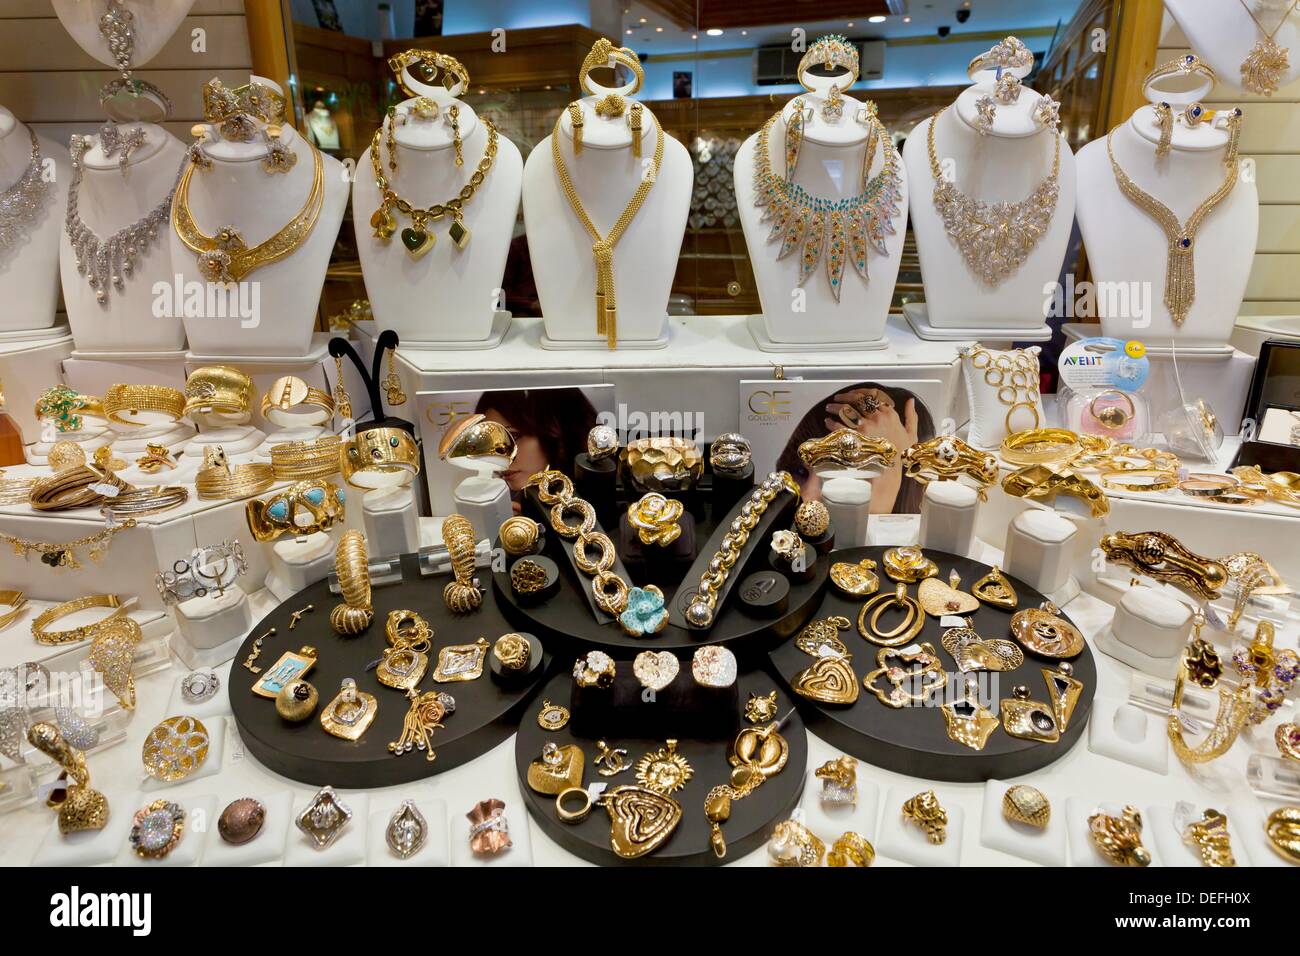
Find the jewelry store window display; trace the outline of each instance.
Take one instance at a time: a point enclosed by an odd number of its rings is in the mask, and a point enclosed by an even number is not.
[[[519,204],[524,165],[518,148],[501,134],[491,119],[460,99],[470,83],[469,70],[455,58],[429,50],[411,49],[392,56],[387,63],[406,98],[391,108],[360,159],[353,191],[353,213],[358,226],[358,253],[377,329],[397,331],[405,347],[485,342],[504,333],[496,290],[501,289]]]

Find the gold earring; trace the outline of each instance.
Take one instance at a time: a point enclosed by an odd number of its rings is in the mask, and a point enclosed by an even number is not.
[[[575,102],[569,104],[568,109],[572,127],[573,151],[575,156],[581,155],[582,149],[582,141],[584,118],[580,104]]]
[[[337,379],[333,394],[337,413],[341,419],[348,420],[352,418],[352,409],[349,397],[343,382],[344,375],[341,355],[334,357]]]
[[[791,181],[797,166],[804,130],[804,114],[805,106],[802,97],[795,100],[790,117],[786,124],[785,137],[785,180]]]
[[[1154,107],[1154,114],[1157,125],[1160,131],[1160,138],[1156,151],[1157,158],[1162,158],[1169,154],[1171,141],[1173,124],[1173,113],[1170,104],[1166,102],[1161,102]]]
[[[642,118],[643,108],[640,103],[633,103],[630,109],[628,120],[632,138],[632,148],[633,156],[639,159],[642,155]]]
[[[397,160],[395,134],[396,116],[395,107],[390,106],[387,115],[386,145],[388,152],[390,170],[394,172],[397,170]]]
[[[382,383],[382,387],[386,390],[387,403],[391,406],[401,406],[407,401],[407,397],[402,389],[400,380],[395,369],[395,349],[388,352],[388,371]]]
[[[459,105],[453,104],[448,109],[448,113],[453,135],[453,144],[455,152],[455,165],[459,167],[463,166],[463,160],[462,141],[459,126]]]

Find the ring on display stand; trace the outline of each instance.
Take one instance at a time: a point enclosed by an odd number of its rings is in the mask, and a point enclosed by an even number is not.
[[[978,82],[978,74],[985,72],[994,72],[1000,76],[1006,72],[1022,79],[1032,72],[1034,61],[1033,53],[1017,37],[1008,36],[988,50],[971,59],[967,68],[967,76],[974,82]]]

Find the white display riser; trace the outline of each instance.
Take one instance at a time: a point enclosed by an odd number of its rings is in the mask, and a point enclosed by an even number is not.
[[[1173,359],[1165,351],[1148,352],[1151,368],[1141,394],[1148,400],[1155,416],[1180,404],[1178,384],[1180,378],[1186,402],[1202,399],[1212,408],[1227,431],[1234,432],[1238,428],[1247,398],[1256,360],[1253,356],[1233,348],[1220,354],[1204,354],[1191,351],[1177,351],[1178,379],[1174,375]],[[1062,329],[1068,341],[1101,334],[1101,325],[1065,324]],[[1141,329],[1135,329],[1131,338],[1141,340]]]
[[[42,336],[34,338],[14,338],[0,341],[0,380],[3,384],[6,414],[10,415],[28,443],[40,440],[42,427],[35,415],[34,406],[44,391],[61,380],[61,366],[73,349],[73,340],[65,325],[44,331]]]
[[[0,547],[0,579],[6,587],[22,589],[30,598],[59,602],[96,592],[138,597],[140,608],[162,610],[164,606],[154,584],[155,575],[180,559],[186,559],[195,547],[214,545],[232,537],[241,543],[248,562],[248,573],[239,583],[248,592],[261,588],[269,570],[269,544],[259,544],[251,537],[246,518],[246,499],[234,501],[203,501],[194,496],[192,487],[189,501],[171,511],[139,518],[137,528],[117,533],[107,551],[98,562],[90,560],[84,548],[77,553],[80,569],[50,568],[34,553],[21,558],[9,547]],[[93,509],[37,514],[25,505],[0,506],[0,529],[22,538],[60,543],[82,537],[105,527],[105,520]],[[345,528],[363,529],[359,490],[350,488],[345,522],[328,533],[337,540]],[[48,474],[48,469],[20,466],[5,470],[8,477]],[[290,484],[283,481],[258,497],[265,497]]]

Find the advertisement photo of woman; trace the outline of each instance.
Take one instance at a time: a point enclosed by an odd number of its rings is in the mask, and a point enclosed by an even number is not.
[[[597,410],[581,388],[568,388],[488,390],[481,394],[474,410],[505,426],[516,440],[517,454],[511,467],[500,475],[510,487],[516,513],[520,511],[520,498],[529,476],[551,466],[571,473],[575,456],[585,450],[587,434],[597,421]]]

